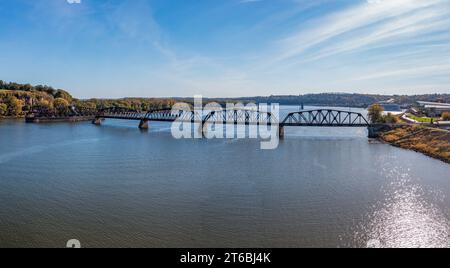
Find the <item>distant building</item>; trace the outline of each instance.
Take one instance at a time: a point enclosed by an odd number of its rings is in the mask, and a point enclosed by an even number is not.
[[[442,116],[443,113],[446,112],[450,113],[450,103],[427,102],[425,102],[427,101],[419,101],[417,102],[422,112],[431,117],[435,117]]]
[[[396,104],[394,99],[390,99],[390,100],[378,102],[377,104],[383,107],[386,112],[400,112],[401,110],[401,106],[398,104]]]

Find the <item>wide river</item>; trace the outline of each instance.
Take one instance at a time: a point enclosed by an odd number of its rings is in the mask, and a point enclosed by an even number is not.
[[[260,150],[260,141],[248,139],[237,140],[173,139],[169,123],[151,123],[148,133],[137,130],[137,122],[107,120],[101,127],[86,123],[27,124],[10,120],[0,122],[0,247],[64,247],[69,239],[78,239],[84,247],[437,247],[450,247],[450,165],[415,152],[405,150],[368,140],[366,128],[288,128],[284,139],[276,150]],[[297,108],[284,106],[284,110]]]

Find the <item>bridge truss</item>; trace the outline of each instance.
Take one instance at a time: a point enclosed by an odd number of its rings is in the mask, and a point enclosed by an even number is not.
[[[333,110],[327,109],[328,110],[319,109],[317,110],[311,110],[295,112],[289,113],[284,120],[279,124],[282,126],[303,126],[326,127],[367,127],[370,125],[367,119],[360,113],[353,112],[347,111]]]
[[[99,119],[107,119],[140,120],[142,122],[156,121],[169,122],[175,121],[208,124],[214,124],[257,125],[261,124],[270,125],[277,125],[281,127],[305,126],[318,127],[369,127],[370,123],[361,113],[328,109],[308,110],[290,113],[281,121],[270,112],[266,112],[255,109],[240,109],[203,111],[192,111],[188,109],[158,109],[146,112],[137,111],[114,108],[101,111],[96,116],[95,122],[100,123]]]

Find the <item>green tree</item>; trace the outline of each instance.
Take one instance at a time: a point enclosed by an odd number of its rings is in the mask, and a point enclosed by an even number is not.
[[[95,111],[97,108],[97,106],[95,102],[93,101],[77,101],[75,104],[75,106],[76,110],[80,112],[91,111]]]
[[[384,120],[383,115],[384,109],[381,105],[377,104],[374,104],[368,108],[368,116],[371,123],[384,123]]]
[[[23,84],[19,86],[20,90],[27,91],[31,91],[35,88],[30,84]]]
[[[8,106],[6,104],[2,103],[0,103],[0,116],[6,116],[8,112]]]
[[[73,96],[72,98],[71,94],[64,90],[60,89],[58,89],[54,95],[55,98],[60,98],[64,99],[70,103],[72,103],[73,99]]]
[[[69,108],[69,104],[70,105],[68,101],[62,98],[56,98],[53,103],[54,107],[58,113],[62,114],[67,112]]]

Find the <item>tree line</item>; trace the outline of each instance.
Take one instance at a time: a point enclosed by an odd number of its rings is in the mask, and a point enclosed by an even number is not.
[[[9,83],[0,80],[0,116],[11,116],[16,117],[23,116],[28,113],[52,116],[56,116],[65,115],[63,116],[94,114],[101,110],[115,108],[139,111],[146,111],[165,108],[170,108],[176,103],[176,99],[166,98],[135,98],[113,99],[94,99],[82,100],[73,98],[71,94],[65,90],[43,85],[34,86],[29,84]]]
[[[42,85],[34,86],[30,84],[8,83],[0,80],[0,116],[22,116],[30,112],[53,115],[89,114],[97,112],[104,109],[117,108],[138,111],[146,111],[164,108],[170,108],[177,102],[186,102],[192,104],[193,98],[134,98],[112,99],[95,99],[81,100],[74,98],[68,91],[61,89],[56,89],[50,86]],[[324,93],[322,94],[312,94],[284,96],[254,97],[239,98],[231,99],[227,98],[205,99],[208,102],[214,101],[224,105],[227,102],[233,102],[278,103],[284,105],[337,106],[352,107],[357,107],[366,108],[377,102],[393,99],[395,103],[405,106],[413,104],[417,101],[429,101],[446,102],[450,103],[450,94],[433,94],[408,96],[404,95],[396,95],[392,96],[384,95],[358,94],[334,93]]]
[[[278,103],[282,105],[295,105],[324,106],[354,107],[365,108],[382,101],[393,100],[393,102],[404,107],[414,104],[418,101],[422,101],[443,102],[450,103],[450,94],[434,94],[412,95],[388,95],[366,94],[331,93],[323,93],[319,94],[289,95],[278,96],[276,95],[266,97],[262,96],[258,97],[251,97],[239,98],[242,100],[253,101],[257,103]]]

